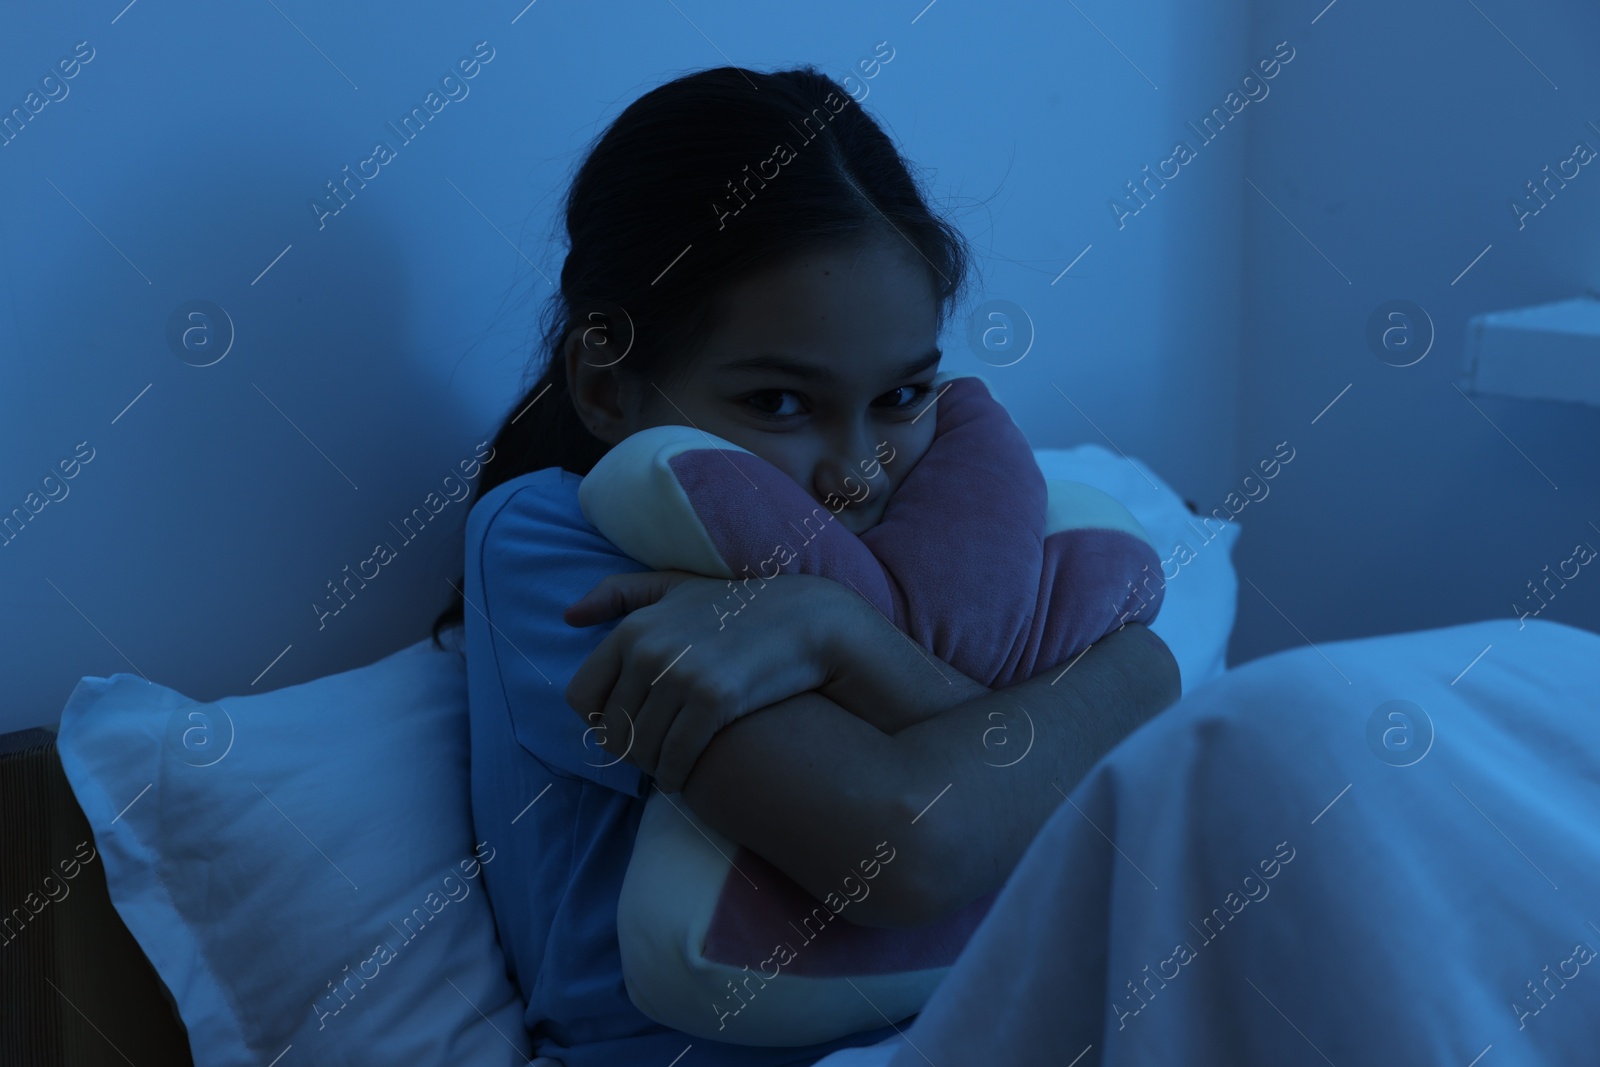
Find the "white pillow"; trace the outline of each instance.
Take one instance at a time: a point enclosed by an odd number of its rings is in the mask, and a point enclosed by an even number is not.
[[[1238,582],[1230,553],[1241,532],[1236,521],[1226,523],[1190,512],[1181,497],[1139,460],[1114,453],[1096,444],[1088,443],[1069,449],[1035,449],[1035,456],[1045,478],[1082,482],[1104,491],[1126,506],[1144,527],[1163,562],[1164,599],[1156,620],[1148,627],[1167,644],[1179,667],[1184,694],[1225,673],[1226,651],[1236,615]]]
[[[525,1006],[509,980],[479,874],[494,857],[494,842],[475,842],[470,814],[466,677],[461,657],[424,640],[365,667],[268,692],[202,704],[133,674],[81,678],[62,712],[58,744],[62,764],[103,858],[112,902],[178,1004],[197,1067],[264,1067],[284,1056],[281,1064],[524,1064],[532,1047],[522,1022]]]

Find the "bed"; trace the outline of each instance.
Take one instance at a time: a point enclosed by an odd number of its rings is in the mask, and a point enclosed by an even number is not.
[[[1469,1062],[1493,1048],[1521,1062],[1567,1062],[1594,1035],[1585,946],[1600,946],[1600,837],[1591,814],[1600,808],[1600,636],[1542,621],[1499,620],[1298,648],[1224,670],[1235,588],[1230,554],[1236,523],[1172,577],[1158,624],[1184,671],[1184,699],[1114,749],[1062,802],[945,981],[900,1038],[828,1056],[824,1065],[939,1063]],[[83,679],[63,713],[61,732],[25,731],[0,741],[7,908],[5,1062],[243,1064],[343,1056],[346,1062],[526,1062],[529,1046],[474,877],[493,857],[492,843],[474,842],[465,795],[464,685],[457,656],[419,642],[372,665],[268,693],[201,703],[132,675]],[[1125,502],[1159,543],[1191,525],[1192,510],[1138,462],[1089,446],[1038,455],[1046,475],[1095,483]],[[366,952],[374,931],[396,913],[449,935],[407,937],[398,964]]]

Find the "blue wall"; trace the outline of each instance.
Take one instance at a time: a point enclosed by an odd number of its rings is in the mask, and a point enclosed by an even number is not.
[[[1258,6],[1253,40],[1292,39],[1299,54],[1251,129],[1244,203],[1244,336],[1237,460],[1241,472],[1280,441],[1290,441],[1298,457],[1275,481],[1271,496],[1240,513],[1240,608],[1230,662],[1303,643],[1441,626],[1539,608],[1527,586],[1553,575],[1579,542],[1600,547],[1600,407],[1464,395],[1456,389],[1467,319],[1476,313],[1566,299],[1600,284],[1600,163],[1583,167],[1536,216],[1519,219],[1512,200],[1534,202],[1525,186],[1568,157],[1577,141],[1600,150],[1600,8],[1585,0],[1553,0],[1532,10],[1500,0],[1425,6],[1337,3],[1311,25],[1322,3]],[[1376,308],[1398,298],[1422,306],[1435,327],[1432,350],[1414,366],[1391,366],[1368,347],[1367,321]],[[1584,567],[1564,589],[1553,579],[1542,618],[1600,631],[1600,576]]]
[[[1241,145],[1211,154],[1155,211],[1118,230],[1107,200],[1165,147],[1190,95],[1213,96],[1242,62],[1242,7],[1202,18],[1174,2],[1081,13],[1037,7],[773,5],[758,12],[727,2],[692,5],[550,4],[480,13],[421,4],[336,10],[288,3],[228,10],[145,5],[95,14],[19,8],[0,42],[0,107],[22,106],[30,90],[54,97],[0,146],[0,235],[7,300],[0,305],[0,508],[63,490],[0,550],[0,606],[9,622],[0,663],[10,691],[0,729],[53,720],[80,675],[135,671],[201,699],[290,684],[369,661],[425,633],[459,567],[464,503],[441,503],[519,391],[538,303],[561,264],[555,208],[584,143],[638,93],[680,72],[730,61],[765,68],[811,60],[841,79],[882,40],[895,51],[866,98],[988,260],[977,296],[1020,306],[1037,333],[1030,356],[1007,368],[967,350],[965,323],[945,339],[951,369],[987,373],[1038,446],[1101,440],[1088,420],[1195,498],[1221,489],[1231,468],[1238,304],[1228,298],[1239,257],[1237,213],[1205,206],[1237,180]],[[412,144],[388,129],[483,41],[478,68]],[[397,150],[335,215],[310,207],[382,137]],[[398,551],[337,615],[329,590],[381,542]],[[431,520],[408,542],[397,529],[417,507]],[[211,324],[174,343],[196,308]]]
[[[639,93],[682,72],[731,61],[764,69],[810,60],[841,79],[882,40],[895,50],[866,99],[982,254],[972,316],[1006,303],[1028,356],[969,348],[967,321],[944,338],[948,369],[986,375],[1038,448],[1095,441],[1144,459],[1181,494],[1209,512],[1284,440],[1296,456],[1240,515],[1242,584],[1235,659],[1312,641],[1498,616],[1595,521],[1596,411],[1484,398],[1479,407],[1561,487],[1555,491],[1450,387],[1467,314],[1570,295],[1595,282],[1599,199],[1586,172],[1519,234],[1505,202],[1596,121],[1595,13],[1571,1],[1524,20],[1502,2],[1481,5],[1561,87],[1553,90],[1470,5],[1413,16],[1340,1],[1310,25],[1320,5],[1140,3],[749,6],[723,3],[548,5],[481,11],[418,5],[331,9],[287,3],[240,8],[18,9],[0,43],[0,114],[23,105],[30,91],[56,96],[0,145],[0,513],[47,489],[58,493],[0,553],[1,669],[10,689],[0,729],[53,721],[78,677],[135,671],[201,699],[287,685],[370,661],[425,634],[460,566],[461,474],[519,392],[538,307],[562,261],[556,206],[585,143]],[[1423,303],[1439,328],[1432,355],[1409,369],[1386,366],[1364,347],[1367,313],[1394,297]],[[481,43],[475,74],[410,144],[389,129]],[[382,137],[398,150],[336,215],[311,208]],[[1577,580],[1546,615],[1600,629],[1600,580]],[[400,549],[337,615],[329,589],[381,542]],[[1267,80],[1243,81],[1287,39],[1295,55]],[[1191,129],[1216,107],[1229,119],[1209,142]],[[1268,196],[1349,277],[1349,284],[1263,199]],[[403,538],[396,528],[418,507],[431,520]],[[1455,287],[1448,281],[1491,241],[1495,246]],[[1309,420],[1348,383],[1352,389],[1312,427]]]

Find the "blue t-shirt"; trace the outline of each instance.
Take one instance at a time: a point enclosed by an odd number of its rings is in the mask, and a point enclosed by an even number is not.
[[[562,611],[608,574],[647,570],[602,537],[583,515],[576,498],[580,476],[554,466],[512,479],[486,492],[467,517],[465,555],[465,638],[470,706],[472,811],[477,835],[497,850],[482,874],[507,966],[528,1005],[524,1021],[535,1042],[535,1054],[559,1058],[569,1067],[807,1066],[835,1049],[876,1043],[896,1034],[890,1026],[804,1047],[756,1047],[712,1041],[658,1024],[635,1008],[624,987],[617,933],[618,898],[651,781],[637,767],[606,752],[565,697],[565,688],[583,661],[620,619],[585,628],[567,625]]]

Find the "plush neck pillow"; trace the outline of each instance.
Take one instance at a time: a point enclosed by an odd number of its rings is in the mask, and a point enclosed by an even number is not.
[[[635,433],[613,447],[579,484],[579,505],[597,530],[626,554],[652,569],[680,569],[731,580],[724,618],[779,573],[817,574],[848,584],[930,652],[994,689],[1071,658],[1125,621],[1152,622],[1163,598],[1159,558],[1138,520],[1111,496],[1084,484],[1043,479],[1026,438],[980,378],[940,375],[934,441],[889,499],[879,523],[857,537],[834,519],[846,500],[819,505],[791,478],[744,448],[688,426],[658,426]],[[625,984],[637,1008],[661,1023],[707,1039],[754,1045],[806,1045],[881,1026],[919,1011],[998,894],[998,888],[939,921],[909,930],[862,927],[835,921],[849,901],[834,894],[821,903],[762,858],[726,839],[656,791],[647,800],[619,901],[618,929]],[[860,501],[888,452],[861,459],[862,480],[847,489]],[[894,858],[891,850],[863,864],[861,886]]]

